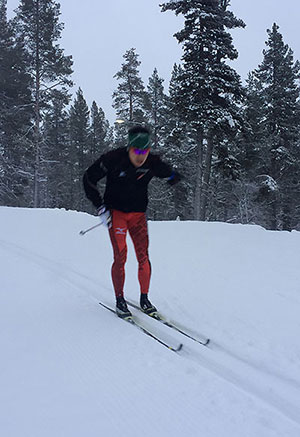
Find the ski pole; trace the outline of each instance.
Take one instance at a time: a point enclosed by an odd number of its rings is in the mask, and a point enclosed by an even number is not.
[[[101,225],[103,224],[101,222],[85,230],[81,230],[79,233],[80,235],[84,235],[88,232],[92,230]]]

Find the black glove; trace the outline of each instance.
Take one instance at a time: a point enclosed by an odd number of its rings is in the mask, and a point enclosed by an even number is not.
[[[173,186],[174,185],[184,178],[181,176],[179,172],[175,171],[173,171],[172,175],[169,177],[167,181],[169,185]]]

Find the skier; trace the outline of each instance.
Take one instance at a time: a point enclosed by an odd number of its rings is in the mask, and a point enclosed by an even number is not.
[[[153,177],[166,178],[169,184],[173,185],[181,179],[180,174],[161,160],[159,156],[151,153],[151,137],[149,129],[141,125],[133,127],[128,130],[128,146],[109,151],[101,156],[84,173],[83,182],[86,195],[96,208],[101,222],[108,227],[111,242],[113,249],[114,259],[111,271],[116,300],[116,312],[118,316],[123,318],[131,315],[124,297],[125,265],[127,254],[126,235],[128,230],[133,242],[138,263],[138,278],[140,286],[140,306],[145,313],[150,314],[157,310],[148,299],[148,295],[151,272],[151,266],[148,254],[148,234],[146,214],[145,214],[148,202],[148,184]],[[97,182],[106,176],[106,187],[103,199],[97,188]]]

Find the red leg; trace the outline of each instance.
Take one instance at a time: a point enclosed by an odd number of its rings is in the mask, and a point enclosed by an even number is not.
[[[147,222],[145,213],[130,213],[131,217],[129,221],[128,228],[131,237],[134,245],[136,255],[138,262],[138,277],[140,285],[140,290],[142,294],[147,294],[149,290],[150,279],[151,275],[151,265],[149,260],[148,251],[149,242]]]
[[[119,211],[113,210],[112,213],[112,225],[110,229],[109,228],[109,233],[113,249],[114,256],[114,260],[111,271],[113,284],[116,297],[123,296],[123,290],[125,278],[125,265],[127,257],[127,247],[126,243],[127,225],[127,221],[126,214]]]

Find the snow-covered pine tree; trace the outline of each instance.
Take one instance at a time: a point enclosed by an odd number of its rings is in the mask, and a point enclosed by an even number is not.
[[[35,152],[34,175],[34,184],[33,203],[34,207],[38,207],[41,201],[39,193],[41,178],[41,164],[42,140],[41,133],[43,112],[46,107],[53,89],[58,87],[63,90],[73,84],[69,78],[72,72],[72,63],[71,56],[65,56],[63,51],[57,42],[60,39],[63,28],[63,24],[59,22],[60,10],[60,4],[53,0],[20,0],[20,4],[16,11],[17,14],[14,23],[19,34],[23,38],[27,55],[27,69],[31,76],[33,83],[33,87],[32,91],[34,103],[34,148]]]
[[[31,79],[29,75],[26,71],[26,58],[23,46],[22,41],[17,39],[13,31],[13,26],[7,20],[7,0],[0,0],[0,57],[1,63],[0,86],[0,170],[1,174],[0,191],[0,202],[2,205],[21,206],[28,206],[30,203],[30,188],[32,187],[30,173],[30,161],[32,157],[30,143],[32,110],[31,91]]]
[[[141,123],[146,121],[145,114],[147,103],[147,96],[144,85],[139,72],[139,67],[141,63],[138,58],[135,48],[131,48],[123,56],[124,61],[121,67],[121,70],[113,76],[120,82],[116,90],[113,94],[113,106],[116,111],[117,118],[125,121],[132,125],[135,122]],[[116,146],[122,146],[126,145],[126,128],[128,124],[118,124],[115,126],[116,136]]]
[[[292,50],[284,42],[278,25],[274,23],[272,29],[267,30],[268,36],[266,43],[267,47],[263,52],[264,57],[262,62],[253,74],[260,84],[257,94],[263,104],[262,108],[263,114],[263,130],[265,141],[261,144],[260,153],[262,165],[256,178],[260,181],[260,199],[266,206],[266,219],[265,226],[272,229],[292,229],[294,220],[293,216],[299,202],[299,140],[300,122],[299,91],[300,65],[298,61],[294,62]]]
[[[146,111],[147,123],[151,129],[152,145],[153,152],[157,153],[161,156],[164,155],[165,126],[167,121],[166,105],[167,97],[164,92],[164,79],[160,77],[156,67],[149,79],[147,87],[147,102]],[[155,178],[151,183],[149,189],[149,198],[150,200],[148,210],[149,218],[154,220],[157,219],[173,218],[175,215],[168,215],[165,206],[167,201],[169,205],[170,190],[162,181]],[[168,212],[170,212],[170,208],[168,208]]]
[[[241,166],[240,171],[239,180],[234,186],[232,192],[236,199],[231,218],[232,222],[247,223],[257,223],[264,224],[262,209],[257,201],[257,181],[256,176],[263,173],[264,161],[260,151],[264,146],[266,139],[263,125],[265,117],[264,101],[262,95],[262,84],[253,73],[249,73],[245,88],[245,93],[246,97],[241,109],[241,116],[243,121],[234,141],[237,151],[236,155]]]
[[[153,150],[157,150],[160,144],[162,146],[162,140],[161,133],[163,130],[167,120],[166,109],[166,100],[167,98],[164,92],[164,84],[163,86],[164,79],[160,77],[158,73],[157,68],[155,68],[152,75],[149,79],[147,87],[147,93],[148,97],[147,102],[147,113],[146,111],[147,120],[152,132],[152,142]]]
[[[69,158],[68,162],[70,166],[70,186],[69,190],[70,198],[70,208],[81,211],[86,209],[89,203],[87,201],[83,191],[82,178],[87,166],[91,164],[89,157],[90,143],[90,139],[89,135],[90,131],[90,122],[89,109],[81,89],[79,87],[69,113],[69,139],[70,143],[69,152]]]
[[[184,108],[182,107],[181,90],[181,79],[183,71],[181,66],[175,63],[172,70],[171,79],[169,85],[168,95],[166,109],[166,123],[163,129],[164,147],[164,156],[171,162],[173,167],[176,168],[185,176],[181,183],[172,188],[169,193],[170,197],[168,201],[170,205],[174,205],[171,209],[172,214],[171,218],[178,217],[183,220],[189,219],[193,219],[193,207],[194,199],[193,195],[194,185],[193,181],[195,177],[195,150],[192,131],[184,116]]]
[[[108,149],[113,147],[113,129],[106,118],[105,114],[102,108],[98,107],[97,103],[93,100],[90,112],[90,122],[89,137],[88,148],[87,152],[86,159],[87,166],[91,165],[102,154],[108,151]],[[95,210],[89,201],[89,205],[85,204],[84,210],[85,210],[93,214]],[[105,189],[105,179],[99,181],[99,188],[103,193]]]
[[[244,122],[242,131],[240,135],[243,147],[241,147],[241,162],[246,172],[249,179],[252,179],[256,176],[258,168],[262,168],[263,164],[259,151],[263,146],[266,140],[264,126],[266,115],[266,108],[264,104],[263,89],[263,84],[251,71],[246,82],[246,98],[243,107],[243,114]]]
[[[108,137],[110,130],[110,126],[108,120],[106,120],[105,114],[102,108],[98,107],[97,103],[94,100],[91,107],[90,116],[91,121],[90,124],[89,140],[90,142],[88,159],[90,159],[91,163],[98,158],[101,154],[105,152],[109,146],[110,140]]]
[[[229,0],[175,0],[162,4],[162,11],[172,10],[177,15],[181,14],[185,17],[184,28],[175,34],[178,41],[183,44],[183,54],[182,73],[180,79],[180,98],[186,123],[193,129],[196,152],[196,174],[194,190],[194,218],[204,220],[207,215],[207,208],[209,197],[209,186],[212,169],[212,162],[216,141],[233,128],[238,106],[242,99],[242,88],[240,78],[234,69],[229,66],[228,61],[236,59],[238,54],[233,45],[232,38],[227,29],[246,26],[242,20],[237,19],[232,12],[228,10]]]
[[[53,208],[57,207],[62,208],[69,206],[70,169],[69,154],[69,143],[68,128],[69,116],[66,108],[71,98],[65,93],[58,90],[54,90],[51,94],[51,99],[45,112],[42,133],[43,143],[44,145],[41,165],[41,169],[44,176],[44,182],[40,188],[41,198],[43,202],[42,206]]]

